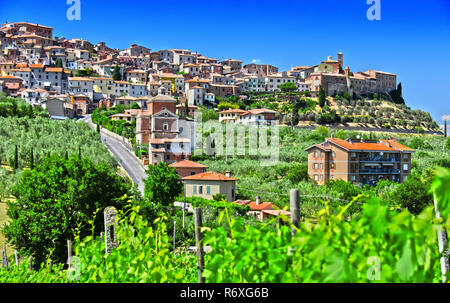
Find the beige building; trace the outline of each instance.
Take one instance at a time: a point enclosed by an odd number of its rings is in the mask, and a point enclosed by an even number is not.
[[[226,175],[215,172],[210,171],[206,172],[189,176],[182,178],[182,180],[185,185],[185,191],[187,197],[200,197],[206,199],[212,200],[214,195],[219,194],[219,193],[225,195],[228,201],[236,201],[236,178],[231,177],[231,173],[227,171]]]
[[[325,142],[313,145],[305,149],[308,153],[308,173],[311,178],[319,184],[325,184],[327,181],[340,179],[346,181],[365,184],[374,185],[380,180],[391,180],[399,183],[404,182],[411,171],[411,156],[415,151],[393,140],[381,140],[378,142],[369,140],[351,139],[344,140],[336,138],[327,138]]]

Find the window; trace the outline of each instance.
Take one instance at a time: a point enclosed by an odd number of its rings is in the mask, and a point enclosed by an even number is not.
[[[320,168],[322,171],[323,167],[323,163],[320,163]]]
[[[330,178],[332,180],[334,180],[334,175],[331,175]]]
[[[314,163],[313,167],[314,169],[318,169],[318,163]]]
[[[185,155],[183,153],[181,156],[182,161],[183,160],[185,160]]]
[[[314,175],[314,180],[317,181],[318,179],[318,175]]]
[[[169,160],[170,160],[170,155],[167,155],[166,159]]]
[[[320,180],[323,181],[323,175],[320,175]]]
[[[406,161],[409,157],[408,154],[404,154],[403,157]]]
[[[351,155],[352,158],[355,158],[356,157],[356,153],[354,152],[352,152]]]
[[[409,169],[409,165],[407,164],[403,164],[403,170],[406,171]]]
[[[203,194],[203,186],[199,186],[199,194]]]
[[[163,125],[163,130],[166,131],[168,130],[168,124],[166,123],[164,124]]]
[[[356,176],[352,175],[354,176],[351,176],[351,181],[356,181]]]
[[[193,193],[196,194],[197,194],[197,187],[195,184],[193,187]]]
[[[207,193],[208,194],[210,194],[211,193],[210,186],[208,186],[206,187]]]
[[[317,158],[318,158],[319,153],[317,152],[319,151],[315,151],[314,153],[314,157]]]
[[[330,165],[330,169],[335,169],[336,165],[335,167],[335,163],[331,163]]]
[[[191,175],[195,175],[196,173],[193,171],[191,171]]]

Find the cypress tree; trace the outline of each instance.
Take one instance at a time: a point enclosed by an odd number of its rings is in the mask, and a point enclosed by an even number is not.
[[[97,133],[100,133],[100,128],[99,124],[97,124],[97,128],[96,129]]]
[[[30,159],[30,169],[34,169],[34,153],[33,148],[31,148]]]
[[[188,101],[186,98],[185,103],[185,116],[188,117],[189,116],[189,112]]]
[[[447,120],[444,120],[444,136],[447,137]]]
[[[113,78],[115,81],[119,81],[122,80],[121,77],[120,70],[118,65],[116,65],[113,71]]]
[[[68,160],[69,158],[67,150],[65,153],[65,159]]]
[[[81,161],[82,157],[81,150],[81,146],[79,146],[78,155],[78,157]]]
[[[14,173],[18,168],[18,148],[16,144],[15,146],[15,153],[14,158],[13,167]]]

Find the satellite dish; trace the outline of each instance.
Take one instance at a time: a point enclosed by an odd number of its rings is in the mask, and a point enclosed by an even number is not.
[[[380,156],[383,156],[383,152],[380,152]]]

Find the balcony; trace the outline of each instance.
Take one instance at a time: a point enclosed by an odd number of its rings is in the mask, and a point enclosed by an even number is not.
[[[377,156],[373,157],[361,157],[359,158],[360,162],[381,162],[392,163],[396,163],[400,162],[400,160],[394,157],[390,158],[380,156]]]
[[[360,169],[359,172],[361,174],[400,174],[400,169]]]

